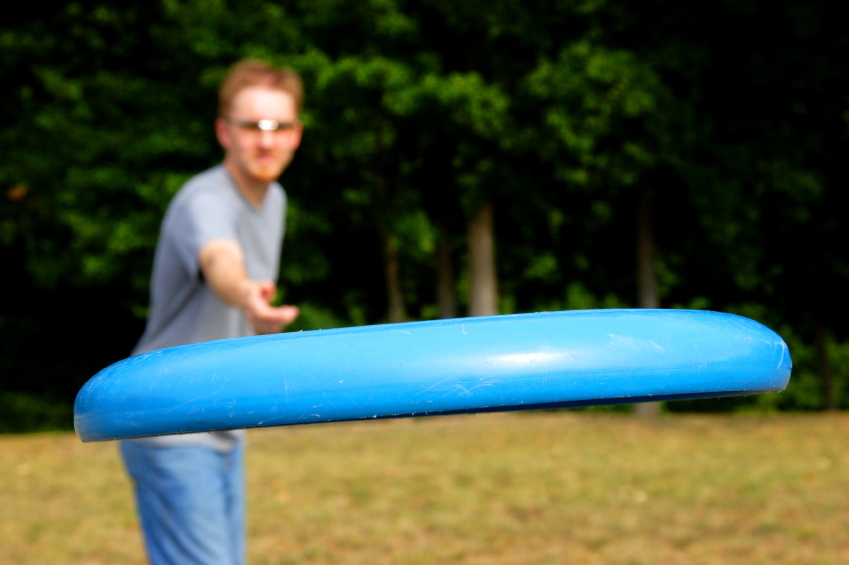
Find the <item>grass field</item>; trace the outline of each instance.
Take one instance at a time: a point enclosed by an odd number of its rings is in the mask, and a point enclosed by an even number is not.
[[[849,564],[849,415],[711,416],[666,416],[649,423],[626,416],[563,412],[467,416],[309,426],[251,431],[249,438],[249,562],[254,565],[315,564],[691,564]],[[129,489],[113,443],[83,445],[71,434],[0,435],[0,564],[142,564],[144,556]]]

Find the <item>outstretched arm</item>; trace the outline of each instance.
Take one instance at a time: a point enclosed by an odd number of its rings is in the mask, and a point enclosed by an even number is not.
[[[244,265],[244,256],[241,247],[234,241],[227,239],[217,239],[204,244],[199,253],[200,268],[207,283],[219,299],[228,304],[242,310],[251,326],[257,334],[265,334],[276,333],[297,318],[299,311],[296,306],[285,305],[278,307],[270,306],[276,291],[276,285],[270,280],[251,280],[247,275]]]

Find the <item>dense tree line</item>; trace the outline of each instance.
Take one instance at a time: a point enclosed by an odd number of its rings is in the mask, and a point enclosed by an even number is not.
[[[183,180],[221,159],[212,131],[217,83],[233,60],[254,56],[297,69],[306,81],[305,136],[299,155],[283,179],[291,206],[281,279],[285,300],[303,307],[296,330],[413,319],[576,308],[649,306],[705,308],[742,313],[768,323],[789,342],[797,369],[789,390],[781,395],[673,405],[671,409],[834,408],[849,404],[843,358],[849,356],[842,290],[849,276],[838,195],[846,180],[849,33],[838,1],[722,1],[707,6],[659,0],[636,4],[610,0],[450,2],[443,0],[350,0],[113,2],[85,1],[22,6],[23,14],[0,23],[0,189],[0,250],[5,268],[0,326],[0,404],[29,405],[70,398],[90,374],[127,354],[143,327],[152,252],[162,211]]]

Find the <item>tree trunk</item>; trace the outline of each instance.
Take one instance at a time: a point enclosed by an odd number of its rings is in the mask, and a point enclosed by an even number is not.
[[[449,235],[444,226],[440,226],[436,252],[437,272],[437,279],[436,298],[438,309],[438,318],[443,319],[457,318],[456,304],[454,271],[452,261],[452,247]]]
[[[830,362],[828,356],[827,329],[818,315],[814,321],[814,326],[815,354],[818,371],[820,375],[825,410],[837,410],[837,401],[834,389]]]
[[[651,204],[645,194],[640,193],[637,207],[636,232],[637,276],[637,296],[639,308],[651,308],[655,309],[660,307],[658,291],[656,268],[656,254],[652,226]],[[660,411],[660,402],[648,402],[635,404],[635,413],[640,417],[656,417]]]
[[[404,322],[407,318],[405,310],[399,274],[399,259],[396,244],[390,235],[382,234],[385,266],[388,304],[388,322],[393,323]]]
[[[493,205],[489,200],[474,217],[469,220],[468,227],[469,261],[470,275],[470,293],[469,316],[498,315],[498,301],[493,228]]]
[[[645,195],[640,194],[637,210],[637,235],[636,239],[637,267],[637,295],[639,308],[660,308],[656,270],[656,256],[652,225],[651,205]]]

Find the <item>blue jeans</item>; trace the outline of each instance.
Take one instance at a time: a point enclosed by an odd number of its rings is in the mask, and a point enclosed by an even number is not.
[[[131,441],[121,441],[121,450],[127,471],[134,482],[138,511],[148,556],[152,565],[243,565],[245,561],[245,545],[244,446],[241,440],[231,452],[221,453],[205,446],[157,447]]]

